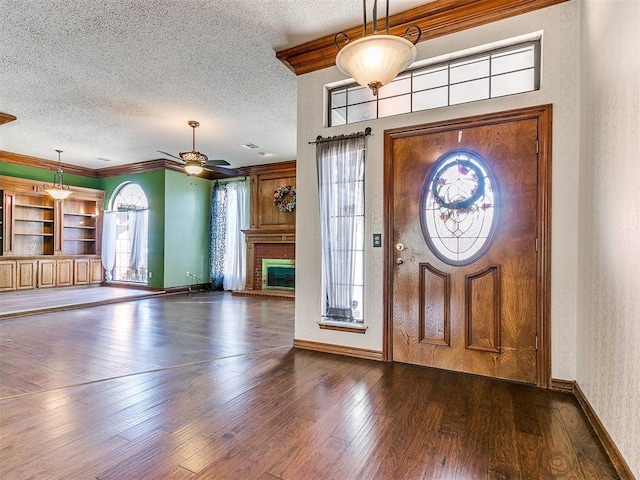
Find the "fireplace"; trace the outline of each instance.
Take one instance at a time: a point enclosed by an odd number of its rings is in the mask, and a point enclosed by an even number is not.
[[[265,290],[273,289],[282,290],[295,290],[295,261],[287,259],[262,259],[262,289]]]

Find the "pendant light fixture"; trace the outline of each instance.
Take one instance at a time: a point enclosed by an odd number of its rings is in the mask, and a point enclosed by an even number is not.
[[[195,150],[195,129],[199,126],[199,122],[193,120],[188,122],[189,126],[192,127],[192,151],[179,153],[180,158],[185,161],[184,170],[190,175],[199,175],[203,170],[204,164],[209,160],[207,156]]]
[[[63,179],[63,171],[61,167],[61,162],[60,155],[63,151],[57,149],[55,150],[58,154],[58,167],[54,175],[54,184],[51,186],[45,184],[44,189],[51,197],[58,200],[62,200],[66,198],[73,193],[69,190],[69,186],[64,184]]]
[[[367,37],[366,0],[363,0],[363,37],[350,43],[348,36],[344,31],[335,35],[334,43],[339,50],[338,42],[340,38],[346,39],[347,44],[338,53],[336,59],[336,65],[343,73],[354,78],[358,84],[371,88],[374,96],[378,94],[379,88],[391,82],[399,73],[407,68],[415,61],[417,54],[415,44],[419,41],[421,34],[420,28],[414,25],[406,29],[405,36],[411,36],[410,31],[417,30],[417,38],[413,43],[405,38],[389,34],[389,0],[386,1],[386,34],[378,34],[377,27],[377,0],[374,0],[372,28],[372,34]]]

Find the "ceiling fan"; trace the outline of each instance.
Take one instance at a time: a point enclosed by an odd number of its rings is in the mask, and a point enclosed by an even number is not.
[[[229,176],[234,176],[238,175],[238,171],[234,169],[223,168],[220,166],[231,165],[228,161],[221,159],[215,159],[209,160],[207,156],[195,150],[195,129],[200,125],[198,121],[191,120],[187,123],[192,129],[192,151],[182,152],[177,156],[164,151],[158,151],[158,152],[178,160],[183,163],[185,171],[190,175],[197,175],[201,173],[203,169]]]

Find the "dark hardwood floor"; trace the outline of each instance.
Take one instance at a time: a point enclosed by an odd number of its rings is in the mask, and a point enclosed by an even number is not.
[[[215,293],[199,293],[169,296],[0,320],[0,477],[4,479],[367,479],[606,479],[617,478],[573,396],[502,381],[399,364],[390,364],[293,349],[293,302]]]

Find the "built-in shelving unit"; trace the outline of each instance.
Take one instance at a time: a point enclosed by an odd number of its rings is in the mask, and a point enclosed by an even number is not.
[[[2,253],[3,249],[4,227],[4,209],[3,205],[4,193],[1,189],[0,192],[0,256]]]
[[[97,228],[97,220],[98,214],[96,202],[92,200],[76,199],[69,198],[64,201],[63,222],[63,254],[91,254],[96,252]]]
[[[100,214],[104,199],[104,191],[77,187],[72,187],[72,195],[65,200],[55,200],[42,190],[42,185],[36,181],[10,177],[0,176],[0,291],[33,288],[41,288],[102,282],[102,268],[100,259],[101,219]]]
[[[15,192],[13,199],[14,209],[12,213],[14,225],[13,233],[14,237],[14,254],[27,256],[36,255],[49,255],[54,253],[54,200],[50,197],[40,194],[23,193]]]

